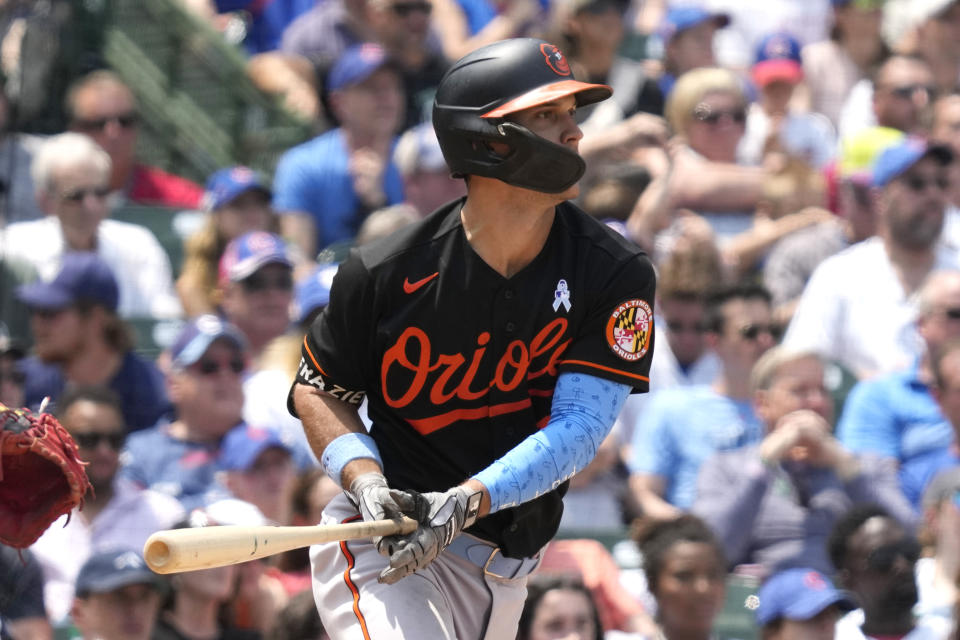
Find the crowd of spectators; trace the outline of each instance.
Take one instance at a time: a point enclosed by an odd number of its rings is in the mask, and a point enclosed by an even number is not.
[[[68,80],[61,133],[40,137],[14,132],[15,75],[0,95],[0,403],[54,412],[77,443],[95,492],[22,554],[0,546],[0,638],[325,638],[309,594],[309,562],[305,552],[162,580],[147,570],[138,552],[151,531],[228,524],[312,524],[335,493],[286,405],[304,333],[326,303],[344,252],[414,223],[466,191],[447,169],[431,124],[432,94],[450,62],[486,43],[517,36],[542,37],[562,47],[577,78],[614,87],[613,99],[578,111],[586,169],[577,204],[646,250],[657,265],[656,338],[649,394],[631,396],[597,458],[570,483],[559,543],[548,549],[532,582],[519,637],[710,639],[732,576],[757,584],[755,633],[767,640],[806,638],[943,640],[960,637],[960,51],[960,0],[174,0],[239,52],[254,83],[312,122],[316,136],[284,150],[270,176],[240,165],[220,167],[201,185],[142,160],[137,140],[146,117],[129,82],[106,67]],[[190,215],[175,248],[142,225],[113,218],[130,205],[149,205],[156,216]],[[174,323],[159,353],[147,353],[133,340],[135,323]],[[16,19],[0,23],[0,72],[20,67]]]

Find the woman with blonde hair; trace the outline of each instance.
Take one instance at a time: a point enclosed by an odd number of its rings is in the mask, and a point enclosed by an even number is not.
[[[228,243],[235,238],[251,231],[267,231],[275,233],[279,230],[278,219],[271,206],[272,193],[258,174],[247,167],[236,166],[216,171],[208,180],[202,206],[209,213],[202,227],[185,240],[185,256],[181,274],[176,283],[176,289],[187,317],[192,317],[206,313],[215,313],[219,304],[218,279],[218,267],[220,259]]]

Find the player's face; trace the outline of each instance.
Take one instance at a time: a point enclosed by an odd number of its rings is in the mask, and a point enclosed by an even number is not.
[[[576,99],[572,96],[568,96],[507,115],[507,119],[524,127],[533,133],[553,143],[566,147],[578,153],[579,143],[584,135],[575,119],[576,109]],[[563,200],[575,198],[579,193],[579,185],[575,184],[557,197]]]
[[[569,589],[553,589],[543,596],[534,615],[530,629],[529,640],[593,640],[596,636],[593,607],[585,593]]]
[[[782,620],[776,632],[768,636],[763,636],[768,640],[833,640],[835,632],[835,625],[840,616],[840,612],[836,605],[828,607],[812,618],[807,620]]]
[[[891,239],[902,247],[912,250],[926,250],[939,240],[944,222],[946,199],[949,187],[949,170],[932,158],[923,158],[907,171],[890,182],[881,192],[880,214]]]
[[[833,417],[832,399],[824,383],[824,369],[818,358],[809,357],[788,362],[782,365],[775,375],[770,388],[758,394],[758,412],[769,425],[775,425],[784,415],[799,410],[809,410],[815,412],[830,423]]]
[[[238,283],[231,283],[225,294],[223,306],[228,318],[247,334],[252,336],[272,338],[281,335],[289,325],[293,286],[293,277],[291,267],[279,264],[267,264],[246,279]]]
[[[658,614],[665,628],[696,637],[707,637],[716,617],[722,609],[725,595],[725,569],[721,564],[716,552],[709,544],[685,541],[676,543],[666,552],[661,572],[658,579],[655,595],[658,607]]]
[[[122,416],[111,406],[84,400],[72,404],[61,420],[62,424],[74,438],[78,445],[79,457],[88,463],[87,473],[95,489],[102,487],[109,487],[117,471],[119,460],[119,450],[122,445],[125,430]]]
[[[157,590],[145,584],[138,584],[125,586],[110,592],[94,594],[76,600],[73,611],[74,623],[81,632],[85,640],[148,640],[151,636],[159,610],[161,598]]]

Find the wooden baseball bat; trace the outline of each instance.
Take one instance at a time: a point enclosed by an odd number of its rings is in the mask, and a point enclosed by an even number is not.
[[[417,527],[417,522],[407,517],[395,519],[327,525],[307,526],[216,526],[158,531],[151,535],[144,544],[143,555],[148,566],[156,573],[167,574],[238,564],[314,544],[361,538],[412,533]]]

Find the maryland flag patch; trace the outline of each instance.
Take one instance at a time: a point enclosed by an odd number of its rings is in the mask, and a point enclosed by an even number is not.
[[[643,357],[648,352],[653,326],[653,316],[651,308],[643,299],[633,299],[625,302],[617,306],[611,314],[607,324],[605,333],[608,344],[615,354],[626,361],[633,362]]]

